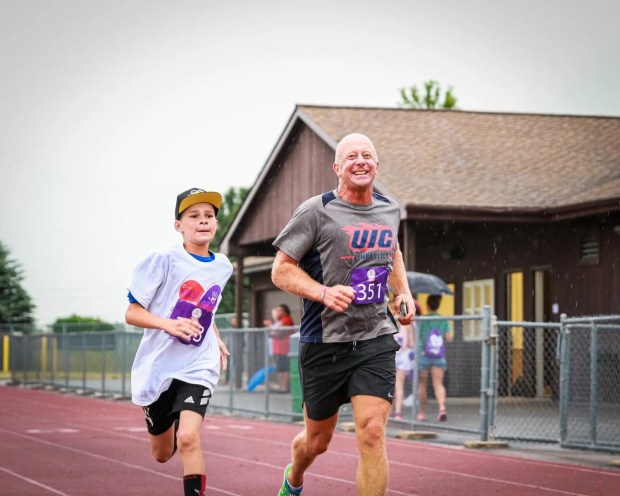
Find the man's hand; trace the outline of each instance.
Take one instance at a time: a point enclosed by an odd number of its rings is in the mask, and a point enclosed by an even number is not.
[[[414,319],[416,310],[415,304],[413,298],[410,293],[405,293],[396,296],[395,301],[395,306],[398,311],[398,320],[401,325],[407,325],[411,324]],[[401,309],[401,304],[404,302],[406,306],[406,314],[402,316]]]
[[[345,311],[355,298],[355,291],[351,286],[337,285],[330,287],[324,287],[322,290],[322,303],[331,309],[342,314]]]

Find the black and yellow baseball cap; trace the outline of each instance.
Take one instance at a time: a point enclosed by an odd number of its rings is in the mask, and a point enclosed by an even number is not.
[[[198,203],[208,203],[214,206],[216,217],[222,204],[222,195],[217,192],[211,192],[198,188],[191,188],[179,194],[177,197],[175,209],[175,219],[179,220],[181,213],[189,207]]]

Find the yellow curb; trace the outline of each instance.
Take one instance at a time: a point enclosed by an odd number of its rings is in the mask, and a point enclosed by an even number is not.
[[[433,439],[437,437],[437,433],[426,431],[398,431],[394,436],[395,438],[400,439]]]
[[[494,441],[465,441],[463,446],[467,448],[488,449],[501,449],[509,447],[508,443],[504,442]]]
[[[339,424],[340,430],[344,431],[345,432],[354,432],[355,430],[355,423],[353,422],[344,422]]]
[[[620,459],[616,459],[612,460],[610,464],[613,466],[620,467]]]

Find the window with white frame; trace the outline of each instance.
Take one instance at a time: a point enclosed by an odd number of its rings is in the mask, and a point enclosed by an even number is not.
[[[467,316],[473,316],[482,315],[482,310],[485,305],[491,306],[491,314],[493,314],[494,304],[494,279],[486,279],[484,280],[467,281],[463,283],[463,314]],[[482,326],[480,320],[463,321],[463,340],[468,341],[478,340],[482,339]]]

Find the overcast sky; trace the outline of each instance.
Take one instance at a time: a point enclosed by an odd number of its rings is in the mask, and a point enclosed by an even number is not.
[[[0,237],[25,272],[24,286],[35,301],[37,322],[45,325],[74,313],[122,323],[126,306],[126,286],[135,263],[155,249],[179,241],[172,226],[175,195],[191,186],[224,191],[232,186],[251,186],[297,104],[396,107],[399,88],[432,79],[453,87],[463,110],[620,116],[620,3],[616,0],[404,0],[358,1],[57,0],[0,0]]]

